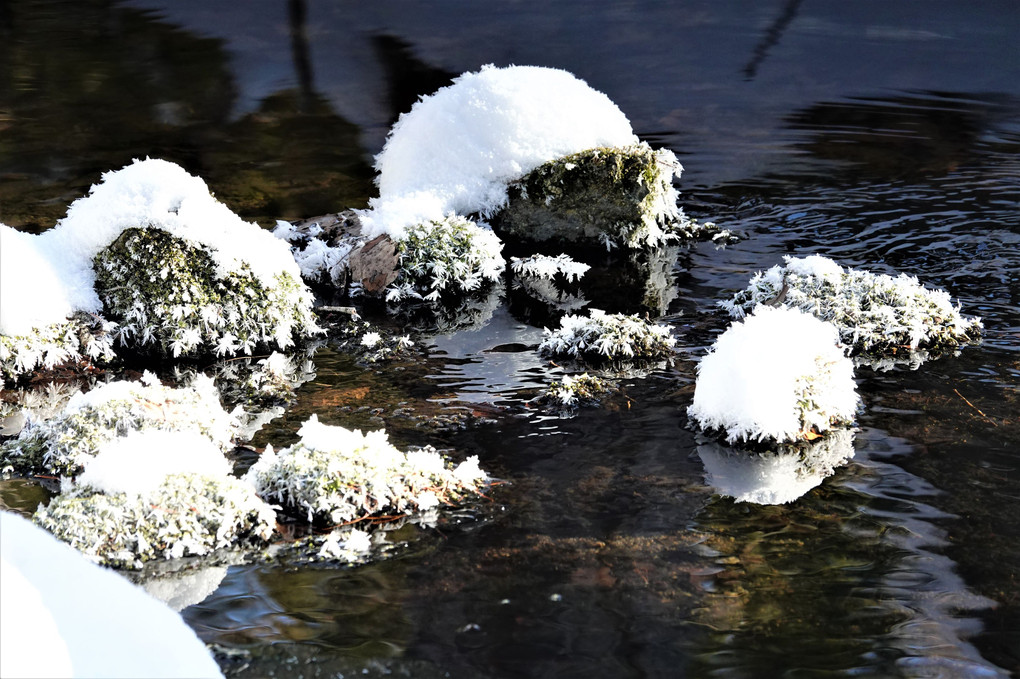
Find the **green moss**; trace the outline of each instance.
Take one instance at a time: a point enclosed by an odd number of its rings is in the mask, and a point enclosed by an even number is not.
[[[577,244],[600,244],[633,248],[654,247],[678,237],[691,237],[710,225],[701,226],[685,216],[676,203],[678,197],[671,180],[681,169],[674,155],[667,150],[653,151],[646,143],[622,148],[594,148],[543,164],[508,187],[508,205],[492,219],[493,226],[501,236],[528,241],[558,241]]]
[[[284,271],[275,275],[272,286],[266,286],[244,264],[239,271],[220,276],[210,253],[162,230],[150,228],[132,228],[125,231],[95,258],[96,288],[108,316],[120,324],[119,340],[137,351],[170,356],[214,354],[220,355],[249,354],[258,346],[287,348],[298,338],[317,329],[311,309],[311,297],[302,284]]]

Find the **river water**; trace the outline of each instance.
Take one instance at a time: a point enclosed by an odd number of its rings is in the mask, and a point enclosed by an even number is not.
[[[435,333],[424,365],[363,367],[327,349],[316,354],[316,380],[302,388],[295,411],[260,434],[260,442],[284,443],[308,412],[346,426],[388,426],[401,444],[434,443],[461,455],[479,455],[482,467],[505,481],[482,506],[415,534],[393,558],[357,568],[287,568],[262,564],[232,565],[184,615],[233,676],[596,677],[1003,677],[1020,672],[1020,54],[1020,7],[1014,2],[684,2],[349,2],[125,2],[12,1],[0,4],[0,221],[29,231],[46,229],[104,172],[145,156],[169,158],[200,175],[230,208],[265,225],[363,205],[373,192],[371,163],[396,115],[455,75],[494,62],[564,67],[613,98],[648,142],[675,150],[685,167],[680,201],[690,215],[718,222],[743,238],[726,248],[703,242],[676,253],[662,309],[681,345],[677,362],[623,380],[625,397],[565,417],[528,407],[537,389],[561,372],[535,354],[542,324],[508,294],[467,325]],[[850,461],[789,504],[757,505],[729,497],[752,470],[686,428],[696,361],[728,322],[713,305],[786,256],[815,253],[881,273],[908,273],[949,293],[987,328],[982,343],[915,367],[857,371],[864,406]],[[441,415],[475,414],[470,426],[418,430],[399,419],[400,408],[421,406]]]

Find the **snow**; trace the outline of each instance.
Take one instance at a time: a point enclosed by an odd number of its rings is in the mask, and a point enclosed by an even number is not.
[[[240,271],[244,263],[266,287],[275,287],[274,276],[284,271],[299,281],[301,273],[286,243],[254,224],[244,221],[211,195],[205,182],[172,162],[148,158],[104,175],[101,183],[93,186],[88,195],[73,202],[54,228],[39,235],[21,234],[6,226],[0,226],[3,277],[0,289],[0,333],[8,335],[25,334],[33,328],[61,322],[74,310],[100,312],[103,307],[94,288],[93,258],[128,228],[152,226],[208,248],[218,268],[218,275]],[[32,280],[32,287],[23,284]]]
[[[487,67],[464,74],[430,96],[424,97],[398,119],[376,161],[380,197],[370,200],[370,210],[361,215],[368,236],[386,233],[399,240],[407,226],[452,214],[489,216],[507,201],[506,184],[548,161],[595,147],[631,145],[638,141],[625,114],[605,95],[564,70],[531,66]]]
[[[211,477],[231,476],[232,466],[222,453],[220,447],[206,436],[194,431],[171,431],[149,430],[135,431],[100,446],[95,457],[86,460],[83,471],[76,482],[79,486],[88,486],[103,493],[127,493],[139,495],[155,491],[169,474],[190,473]]]
[[[853,422],[859,401],[853,376],[853,362],[846,357],[838,344],[838,331],[834,326],[797,309],[760,306],[742,322],[733,323],[718,339],[700,363],[693,402],[688,411],[691,418],[703,428],[724,430],[730,443],[740,439],[795,441],[812,427],[821,434],[835,424]]]
[[[9,677],[223,677],[205,645],[175,612],[117,574],[90,563],[77,552],[22,517],[10,512],[0,512],[0,647],[0,676]]]

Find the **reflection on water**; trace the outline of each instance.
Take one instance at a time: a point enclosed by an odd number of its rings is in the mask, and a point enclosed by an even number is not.
[[[644,138],[677,151],[686,167],[681,198],[686,211],[746,236],[736,245],[697,244],[618,279],[593,277],[583,297],[594,306],[670,314],[684,360],[641,379],[623,380],[628,401],[562,419],[528,410],[525,401],[557,371],[532,350],[556,315],[511,295],[480,300],[471,319],[402,319],[431,330],[430,358],[368,367],[324,347],[293,409],[260,432],[253,445],[287,446],[308,414],[347,427],[387,427],[398,446],[432,443],[479,456],[483,467],[511,484],[496,489],[482,520],[422,530],[388,561],[351,569],[233,566],[194,580],[197,599],[223,574],[219,588],[183,613],[203,638],[219,645],[227,673],[242,676],[378,676],[401,672],[416,677],[865,676],[1001,676],[1020,667],[1020,497],[1020,363],[1020,108],[1013,28],[1020,17],[1011,3],[944,3],[909,12],[885,3],[580,3],[410,4],[396,17],[386,3],[311,3],[256,0],[231,8],[202,0],[109,2],[18,1],[0,3],[0,220],[28,230],[47,227],[104,172],[146,155],[169,157],[206,179],[218,197],[250,219],[300,218],[363,204],[372,190],[368,162],[395,116],[453,75],[491,61],[567,66],[618,102]],[[729,321],[712,306],[787,254],[813,254],[881,273],[908,273],[948,291],[987,326],[983,344],[906,369],[857,371],[865,409],[853,450],[813,467],[800,458],[741,459],[695,439],[685,422],[697,359]],[[431,429],[405,414],[412,406],[441,418],[456,408],[487,413],[485,403],[505,404],[522,417],[469,428]],[[4,484],[0,503],[27,512],[47,495],[32,483]]]
[[[854,456],[854,433],[850,430],[836,430],[810,444],[787,446],[765,452],[756,452],[711,441],[698,444],[697,452],[706,468],[706,482],[718,492],[740,502],[760,504],[784,504],[794,501],[818,485]]]

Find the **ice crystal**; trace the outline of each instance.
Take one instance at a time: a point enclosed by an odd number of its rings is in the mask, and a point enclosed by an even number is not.
[[[514,274],[520,277],[527,277],[552,280],[561,275],[568,282],[577,282],[590,269],[589,265],[577,261],[565,254],[561,254],[555,257],[539,254],[524,258],[510,257],[510,267]]]
[[[138,430],[197,431],[225,451],[231,448],[236,425],[235,417],[224,410],[210,378],[198,377],[191,387],[173,388],[127,381],[112,382],[72,397],[58,416],[47,421],[30,421],[17,438],[0,445],[0,463],[21,474],[46,473],[61,476],[74,476],[81,471],[85,462],[96,454],[101,446],[117,438]]]
[[[544,354],[569,356],[576,359],[598,360],[633,359],[659,359],[671,356],[675,342],[668,327],[646,321],[636,315],[608,314],[601,310],[591,308],[589,317],[568,314],[562,318],[560,328],[554,331],[545,330],[545,338],[539,346],[539,351]]]
[[[936,349],[958,346],[976,339],[982,330],[981,319],[963,317],[946,291],[925,289],[914,276],[904,274],[894,277],[851,268],[845,269],[829,259],[817,254],[802,258],[785,256],[785,266],[777,265],[754,276],[747,288],[721,304],[733,317],[740,318],[760,304],[800,309],[836,326],[842,342],[853,351],[878,354],[927,348]]]
[[[384,431],[363,432],[322,424],[314,414],[299,430],[301,442],[276,453],[270,447],[244,477],[264,500],[283,506],[285,510],[321,523],[339,524],[357,521],[384,512],[410,514],[430,508],[437,503],[454,504],[463,496],[478,492],[486,477],[473,457],[455,468],[431,447],[403,453],[390,444]]]
[[[710,351],[700,362],[693,402],[687,412],[693,422],[703,429],[724,432],[727,441],[794,441],[813,438],[832,429],[851,424],[855,419],[859,403],[851,360],[845,356],[835,327],[797,309],[761,307],[743,321],[733,323],[715,342]]]

